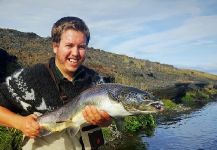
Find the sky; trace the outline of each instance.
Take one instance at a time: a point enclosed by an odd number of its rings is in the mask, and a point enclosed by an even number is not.
[[[89,46],[118,54],[123,54],[132,57],[173,65],[179,68],[189,68],[211,73],[217,75],[217,0],[60,0],[0,0],[0,27],[3,28],[15,29],[24,32],[33,32],[42,37],[49,37],[52,24],[62,17],[69,16],[74,16],[82,18],[89,27],[91,34],[91,38]]]

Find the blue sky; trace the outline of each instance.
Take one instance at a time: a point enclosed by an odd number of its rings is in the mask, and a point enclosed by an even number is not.
[[[217,0],[78,0],[21,0],[0,0],[0,27],[14,29],[25,32],[33,32],[43,37],[50,36],[50,29],[55,21],[64,16],[76,16],[81,18],[86,22],[90,29],[91,33],[91,40],[89,46],[107,51],[138,58],[172,65],[183,68],[191,68],[215,74],[217,74]]]

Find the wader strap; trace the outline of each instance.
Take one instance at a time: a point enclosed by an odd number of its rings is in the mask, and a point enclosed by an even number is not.
[[[64,102],[62,103],[66,103],[68,99],[66,95],[61,89],[61,88],[58,83],[56,79],[52,70],[51,69],[49,64],[47,63],[43,65],[47,68],[47,69],[50,75],[54,82],[57,89],[59,93],[60,99]]]
[[[82,128],[82,131],[87,131],[100,127],[96,125],[88,125],[90,126],[86,126]]]
[[[81,136],[79,140],[82,147],[82,150],[97,150],[99,146],[100,146],[104,144],[104,140],[103,135],[101,130],[98,126],[94,125],[90,125],[90,126],[83,127],[81,131]],[[44,64],[53,80],[59,93],[60,97],[60,99],[64,102],[62,103],[66,103],[68,99],[67,98],[67,97],[61,89],[61,87],[59,85],[49,64]]]

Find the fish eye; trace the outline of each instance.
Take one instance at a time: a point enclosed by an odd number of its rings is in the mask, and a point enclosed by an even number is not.
[[[146,95],[143,95],[143,99],[145,100],[150,98]]]

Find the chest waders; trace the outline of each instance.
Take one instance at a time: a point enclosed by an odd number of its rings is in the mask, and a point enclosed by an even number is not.
[[[100,146],[104,144],[104,140],[102,132],[100,127],[99,127],[95,125],[91,125],[87,126],[81,127],[80,134],[81,135],[79,139],[80,143],[82,147],[82,150],[97,150],[99,146]],[[63,92],[62,87],[58,84],[57,79],[56,79],[54,74],[48,63],[47,63],[45,64],[44,64],[48,71],[55,84],[57,89],[59,93],[60,100],[62,100],[64,104],[68,102],[68,98],[66,94]]]

